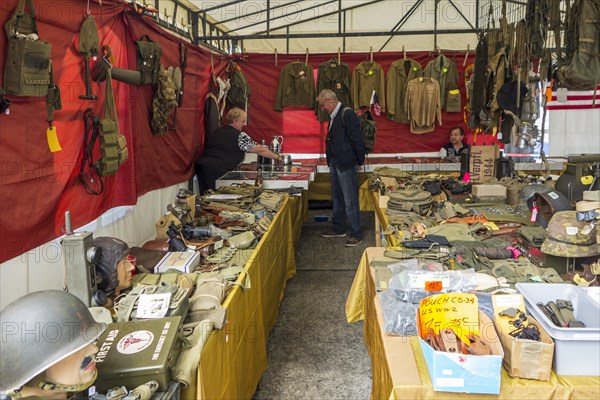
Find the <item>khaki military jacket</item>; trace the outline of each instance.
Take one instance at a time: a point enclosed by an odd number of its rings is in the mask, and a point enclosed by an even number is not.
[[[378,63],[369,61],[363,61],[357,65],[353,71],[352,82],[352,96],[354,109],[357,111],[362,107],[369,106],[373,90],[375,90],[377,94],[380,106],[384,109],[386,105],[385,88],[385,78],[383,68]]]
[[[333,58],[318,65],[317,86],[316,94],[320,93],[324,89],[330,89],[335,93],[339,101],[345,104],[352,105],[351,94],[351,78],[350,69],[347,63],[342,62],[338,65],[337,58]],[[328,113],[321,109],[316,101],[315,106],[315,113],[317,114],[319,122],[328,122],[330,118]]]
[[[293,62],[287,64],[281,69],[277,92],[275,101],[274,110],[279,111],[283,111],[283,107],[288,106],[307,106],[311,108],[315,107],[315,99],[314,76],[312,65],[307,65],[301,62]]]
[[[429,62],[425,68],[424,72],[424,76],[433,78],[439,82],[441,94],[441,105],[442,109],[446,109],[446,101],[449,90],[456,89],[458,81],[458,76],[457,67],[455,63],[444,55],[440,54],[436,59]]]
[[[387,113],[389,118],[395,122],[408,123],[409,121],[408,114],[404,107],[407,87],[409,81],[416,78],[421,77],[423,73],[421,64],[415,60],[411,59],[393,61],[388,71],[386,81],[387,107]]]
[[[412,133],[419,134],[430,132],[434,130],[436,116],[440,125],[442,125],[440,93],[440,86],[437,80],[425,77],[426,78],[417,78],[408,82],[405,103],[405,109],[407,110],[410,123],[410,130]]]

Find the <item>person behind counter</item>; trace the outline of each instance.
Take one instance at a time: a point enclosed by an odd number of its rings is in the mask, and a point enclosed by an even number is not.
[[[440,150],[440,157],[445,158],[443,157],[453,158],[458,157],[464,152],[468,151],[469,146],[463,142],[465,134],[464,129],[459,126],[453,126],[450,131],[450,143],[443,146]]]
[[[231,108],[226,115],[227,125],[222,126],[213,131],[208,139],[203,154],[195,161],[195,172],[198,182],[200,195],[210,189],[215,189],[216,180],[224,174],[233,170],[243,161],[247,152],[256,154],[274,160],[279,163],[283,162],[282,156],[272,152],[266,147],[254,141],[249,135],[241,130],[246,124],[248,114],[239,108]]]

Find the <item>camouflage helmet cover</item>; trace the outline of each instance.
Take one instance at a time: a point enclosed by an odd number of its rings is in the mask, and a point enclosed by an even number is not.
[[[589,223],[584,221],[578,222],[576,218],[576,211],[563,211],[555,213],[550,220],[547,228],[548,236],[541,246],[541,251],[546,254],[563,257],[590,257],[600,254],[600,246],[596,241],[596,227]]]

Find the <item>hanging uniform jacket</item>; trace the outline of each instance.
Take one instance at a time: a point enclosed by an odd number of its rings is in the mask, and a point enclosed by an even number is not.
[[[429,62],[425,68],[424,72],[424,76],[433,78],[439,82],[441,94],[441,105],[442,109],[446,109],[446,103],[448,91],[457,88],[458,76],[457,67],[455,63],[444,55],[440,54],[436,59]]]
[[[384,110],[386,106],[385,101],[385,80],[383,68],[379,64],[374,61],[363,61],[357,65],[353,71],[352,82],[352,96],[354,109],[357,111],[362,107],[369,106],[373,90],[376,91],[380,105]]]
[[[421,64],[415,60],[411,59],[403,59],[392,62],[388,71],[386,81],[387,107],[388,117],[395,122],[408,123],[409,121],[407,113],[404,107],[404,102],[406,94],[406,89],[409,81],[416,78],[421,77],[423,73]]]
[[[419,134],[430,132],[434,130],[436,116],[440,125],[442,124],[440,96],[440,86],[437,80],[426,77],[414,79],[408,82],[405,103],[405,109],[407,110],[410,123],[410,130],[412,133]]]
[[[335,57],[330,60],[319,64],[317,76],[317,85],[316,94],[320,93],[324,89],[329,89],[336,93],[338,100],[344,104],[352,105],[351,95],[350,70],[348,64],[343,62],[342,61],[339,65]],[[320,122],[325,122],[329,121],[329,115],[323,109],[322,111],[315,101],[315,112]]]
[[[227,93],[228,107],[236,107],[240,108],[246,112],[249,121],[249,106],[250,90],[249,85],[239,65],[231,61],[227,68],[227,76],[229,79],[231,87]]]
[[[315,103],[315,99],[314,78],[313,69],[311,65],[298,62],[287,63],[281,70],[274,108],[275,111],[283,111],[283,107],[288,106],[307,106],[314,109]]]

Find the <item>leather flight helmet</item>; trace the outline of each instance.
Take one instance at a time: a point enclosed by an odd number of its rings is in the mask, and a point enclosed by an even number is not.
[[[0,347],[0,393],[8,392],[21,387],[48,368],[96,340],[106,328],[107,324],[95,322],[87,306],[73,294],[56,290],[47,290],[30,293],[10,303],[0,314],[0,323],[2,331]]]
[[[584,221],[577,221],[576,216],[576,211],[563,211],[555,213],[550,220],[547,229],[548,236],[541,246],[541,250],[543,253],[561,257],[591,257],[600,254],[600,245],[596,241],[596,227],[591,223]]]
[[[111,237],[99,237],[93,239],[93,244],[99,253],[96,257],[95,262],[98,281],[97,285],[99,290],[103,291],[109,295],[113,293],[118,284],[117,264],[125,257],[129,254],[129,247],[125,242],[117,238]]]
[[[534,202],[538,209],[536,221],[542,227],[546,228],[552,216],[559,211],[563,211],[572,210],[573,208],[565,195],[555,190],[551,190],[545,193],[536,193],[527,200],[527,203],[529,210],[533,210]]]

